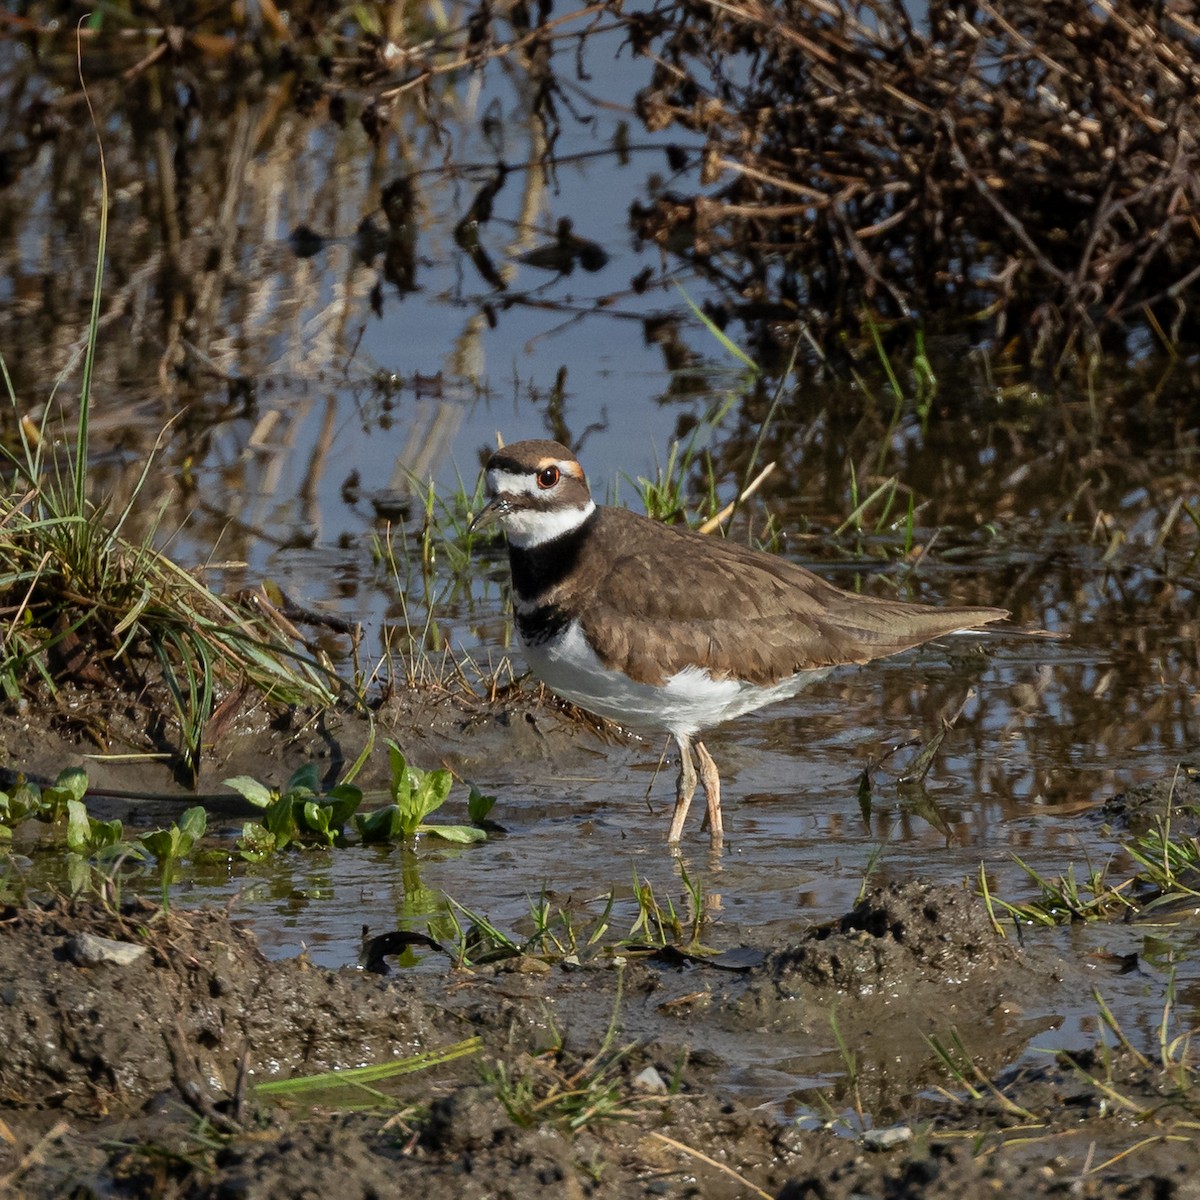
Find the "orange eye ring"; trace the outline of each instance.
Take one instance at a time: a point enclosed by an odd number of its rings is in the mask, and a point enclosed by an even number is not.
[[[539,488],[545,490],[552,488],[557,484],[561,476],[560,469],[553,464],[542,469],[537,473],[536,480]]]

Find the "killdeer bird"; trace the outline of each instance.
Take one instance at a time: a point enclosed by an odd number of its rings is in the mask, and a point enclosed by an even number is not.
[[[864,663],[1008,617],[1006,610],[988,607],[937,608],[845,592],[796,564],[746,546],[658,522],[623,509],[595,505],[582,468],[568,448],[550,440],[519,441],[492,454],[485,467],[489,503],[474,520],[472,529],[497,521],[507,535],[517,628],[531,669],[554,692],[588,711],[636,731],[670,733],[679,748],[680,770],[668,842],[679,842],[698,778],[707,800],[707,824],[715,847],[723,836],[718,769],[697,733],[798,692],[839,666]]]

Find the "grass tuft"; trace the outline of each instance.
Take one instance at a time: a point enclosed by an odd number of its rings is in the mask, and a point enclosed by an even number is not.
[[[273,703],[327,706],[347,688],[290,635],[284,635],[248,604],[221,599],[155,548],[157,520],[140,542],[127,539],[122,531],[146,484],[153,455],[149,456],[125,510],[110,518],[107,502],[91,498],[89,429],[107,230],[108,192],[101,145],[101,217],[91,311],[77,410],[72,420],[52,394],[39,423],[32,420],[19,399],[2,356],[0,372],[14,414],[19,443],[0,446],[0,460],[9,466],[0,519],[0,610],[6,619],[0,659],[0,688],[13,701],[38,684],[55,693],[71,682],[128,689],[136,694],[162,687],[177,721],[180,756],[193,778],[198,774],[205,729],[221,693],[248,686]],[[55,454],[54,412],[62,426],[61,443],[74,448]],[[103,741],[107,729],[93,730]]]

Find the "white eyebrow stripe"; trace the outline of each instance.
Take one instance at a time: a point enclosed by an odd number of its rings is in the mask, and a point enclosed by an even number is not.
[[[532,474],[515,473],[496,468],[487,470],[487,486],[489,493],[493,495],[512,494],[525,494],[534,495],[538,490]]]

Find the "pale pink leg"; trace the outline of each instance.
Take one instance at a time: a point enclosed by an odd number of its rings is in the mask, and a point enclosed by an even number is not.
[[[681,839],[683,828],[697,784],[697,776],[690,752],[690,738],[686,735],[674,735],[680,754],[680,769],[677,781],[677,797],[668,838],[668,843],[678,843]]]
[[[704,825],[709,829],[711,841],[715,847],[723,840],[723,824],[721,808],[719,773],[715,763],[703,743],[696,741],[695,748],[699,769],[699,780],[705,792],[707,810]]]

